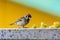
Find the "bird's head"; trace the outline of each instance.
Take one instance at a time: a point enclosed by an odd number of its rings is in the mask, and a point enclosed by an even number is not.
[[[27,19],[31,19],[31,15],[29,14],[28,14],[24,17]]]

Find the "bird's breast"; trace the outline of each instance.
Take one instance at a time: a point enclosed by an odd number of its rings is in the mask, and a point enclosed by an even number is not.
[[[24,26],[25,25],[25,21],[20,21],[16,23],[18,26]]]

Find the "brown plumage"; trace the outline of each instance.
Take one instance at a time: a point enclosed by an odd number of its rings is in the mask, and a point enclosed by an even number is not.
[[[29,14],[25,15],[27,16],[22,17],[15,22],[11,24],[9,25],[11,25],[15,24],[19,26],[23,26],[24,29],[26,24],[27,25],[29,22],[31,18],[31,15]]]

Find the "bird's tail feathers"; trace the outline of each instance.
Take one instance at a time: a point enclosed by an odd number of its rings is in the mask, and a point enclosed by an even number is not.
[[[11,25],[15,24],[13,23],[9,24]]]

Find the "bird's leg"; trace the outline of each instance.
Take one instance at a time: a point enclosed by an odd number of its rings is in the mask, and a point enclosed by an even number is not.
[[[24,29],[24,26],[23,27]]]
[[[28,28],[24,26],[23,26],[23,28]]]

